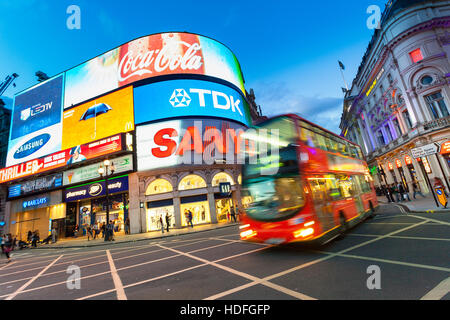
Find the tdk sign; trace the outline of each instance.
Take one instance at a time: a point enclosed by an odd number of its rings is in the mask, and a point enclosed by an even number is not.
[[[213,82],[189,79],[176,79],[176,80],[156,82],[135,88],[134,93],[135,123],[138,124],[145,123],[149,121],[160,120],[173,117],[181,117],[202,116],[222,118],[239,122],[245,125],[251,125],[251,118],[248,104],[244,96],[237,90],[225,85]]]
[[[213,108],[227,110],[231,108],[232,112],[239,112],[240,116],[244,116],[239,106],[241,101],[239,99],[235,99],[232,95],[228,95],[224,93],[219,91],[192,88],[188,90],[192,94],[198,95],[198,101],[200,107],[206,107],[206,99],[212,99],[208,105],[212,102]],[[175,89],[169,101],[174,107],[186,107],[190,105],[191,99],[184,89]]]
[[[50,134],[45,133],[40,135],[39,135],[29,140],[23,144],[19,147],[17,149],[14,153],[13,157],[16,159],[20,159],[28,156],[32,154],[40,149],[49,141],[51,137]]]

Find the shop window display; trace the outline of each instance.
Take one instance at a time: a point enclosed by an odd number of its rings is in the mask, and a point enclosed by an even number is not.
[[[113,220],[115,227],[115,232],[124,232],[124,209],[123,194],[117,194],[109,197],[109,220]],[[92,223],[97,223],[99,224],[106,223],[106,198],[100,198],[98,199],[92,199],[92,212],[94,217]]]
[[[181,226],[187,226],[187,220],[188,222],[187,215],[190,210],[192,214],[192,219],[193,225],[205,223],[210,223],[210,213],[209,206],[207,201],[200,202],[196,202],[192,203],[181,204],[180,208],[181,208]]]
[[[220,172],[216,174],[212,180],[212,186],[219,186],[219,183],[224,183],[228,182],[232,185],[234,185],[234,182],[231,176],[228,174],[224,172]]]
[[[205,180],[201,177],[197,175],[188,175],[181,180],[179,184],[179,190],[185,190],[201,188],[205,188],[206,184]]]
[[[147,187],[146,194],[146,195],[150,195],[164,193],[173,191],[173,188],[170,182],[165,179],[157,179],[150,183],[151,184]]]
[[[233,205],[232,199],[226,198],[222,199],[219,199],[215,200],[217,219],[218,222],[225,222],[230,220],[231,219],[230,212],[231,214],[231,209]]]
[[[165,228],[166,226],[166,216],[169,215],[170,223],[170,228],[173,228],[175,225],[174,206],[168,206],[166,207],[151,208],[147,209],[147,232],[152,231],[160,231],[161,229],[160,221],[160,217],[162,217]]]

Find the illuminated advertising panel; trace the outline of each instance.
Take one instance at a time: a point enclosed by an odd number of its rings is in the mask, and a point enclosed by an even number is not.
[[[450,141],[446,141],[448,142],[445,142],[441,144],[441,148],[440,153],[443,154],[449,154],[450,152]]]
[[[64,194],[63,198],[65,202],[75,201],[95,197],[102,196],[106,195],[106,185],[105,180],[95,182],[79,186],[72,187],[64,190]],[[108,179],[108,190],[109,194],[121,192],[128,191],[128,176],[119,177]]]
[[[110,137],[87,144],[77,146],[36,159],[31,160],[20,164],[0,169],[0,183],[10,181],[58,168],[83,161],[88,159],[92,159],[100,156],[113,153],[122,150],[122,139],[121,135],[115,135],[117,136]]]
[[[133,105],[133,90],[131,86],[125,88],[70,109],[63,112],[62,150],[72,147],[119,133],[134,130]]]
[[[22,183],[9,186],[8,189],[8,198],[16,197],[29,194],[34,192],[45,191],[53,189],[62,186],[62,173],[57,173],[55,174],[39,178],[32,180],[26,181]]]
[[[99,162],[94,164],[79,168],[68,170],[63,172],[63,185],[68,185],[81,182],[99,178],[101,177],[98,171],[103,162]],[[133,160],[132,155],[127,155],[125,156],[112,159],[110,160],[114,165],[115,169],[114,173],[120,173],[129,171],[133,170]]]
[[[244,97],[237,91],[227,86],[211,82],[198,80],[172,80],[149,84],[134,89],[134,99],[135,121],[136,124],[154,120],[183,116],[206,116],[219,117],[238,121],[248,126],[251,125],[251,119],[249,107]]]
[[[12,119],[6,164],[9,166],[33,159],[61,150],[61,125],[62,103],[63,81],[63,75],[59,75],[27,90],[16,96],[14,100],[14,105],[12,113]]]
[[[245,94],[242,74],[237,59],[227,47],[216,41],[202,36],[186,33],[161,33],[147,36],[134,40],[67,71],[66,76],[64,108],[68,108],[79,103],[115,89],[148,78],[173,74],[194,74],[215,77],[232,83]]]
[[[233,156],[240,154],[241,136],[246,127],[234,123],[215,119],[202,120],[184,119],[160,122],[136,127],[137,157],[137,169],[141,171],[187,164],[185,165],[200,164],[212,164],[218,161],[227,161],[230,154]]]
[[[397,168],[401,168],[402,166],[402,164],[400,160],[399,159],[395,159],[395,163],[397,167]]]

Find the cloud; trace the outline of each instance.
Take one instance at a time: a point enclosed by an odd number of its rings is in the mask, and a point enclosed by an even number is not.
[[[260,83],[254,88],[256,99],[256,103],[260,105],[264,115],[271,116],[288,113],[295,113],[310,121],[319,125],[335,133],[340,133],[339,124],[342,111],[342,107],[343,99],[338,97],[323,97],[318,95],[308,96],[298,92],[295,88],[289,88],[285,82],[274,82],[272,83],[266,82]]]

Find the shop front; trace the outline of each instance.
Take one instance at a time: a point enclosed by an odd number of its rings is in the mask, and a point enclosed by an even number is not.
[[[72,215],[72,221],[77,222],[73,226],[72,230],[67,230],[68,233],[73,235],[73,230],[77,224],[81,235],[86,235],[87,226],[100,226],[107,223],[107,207],[109,214],[109,220],[114,222],[115,232],[124,233],[124,224],[128,216],[128,175],[124,175],[119,177],[108,179],[108,196],[106,196],[106,181],[102,180],[64,189],[64,200],[67,204],[67,216]]]
[[[63,228],[66,213],[65,204],[60,204],[61,195],[61,190],[11,201],[10,213],[11,211],[9,232],[18,239],[26,241],[29,232],[38,232],[40,239],[44,239],[50,235],[52,227],[61,225],[62,230]],[[60,236],[64,236],[63,232]]]

